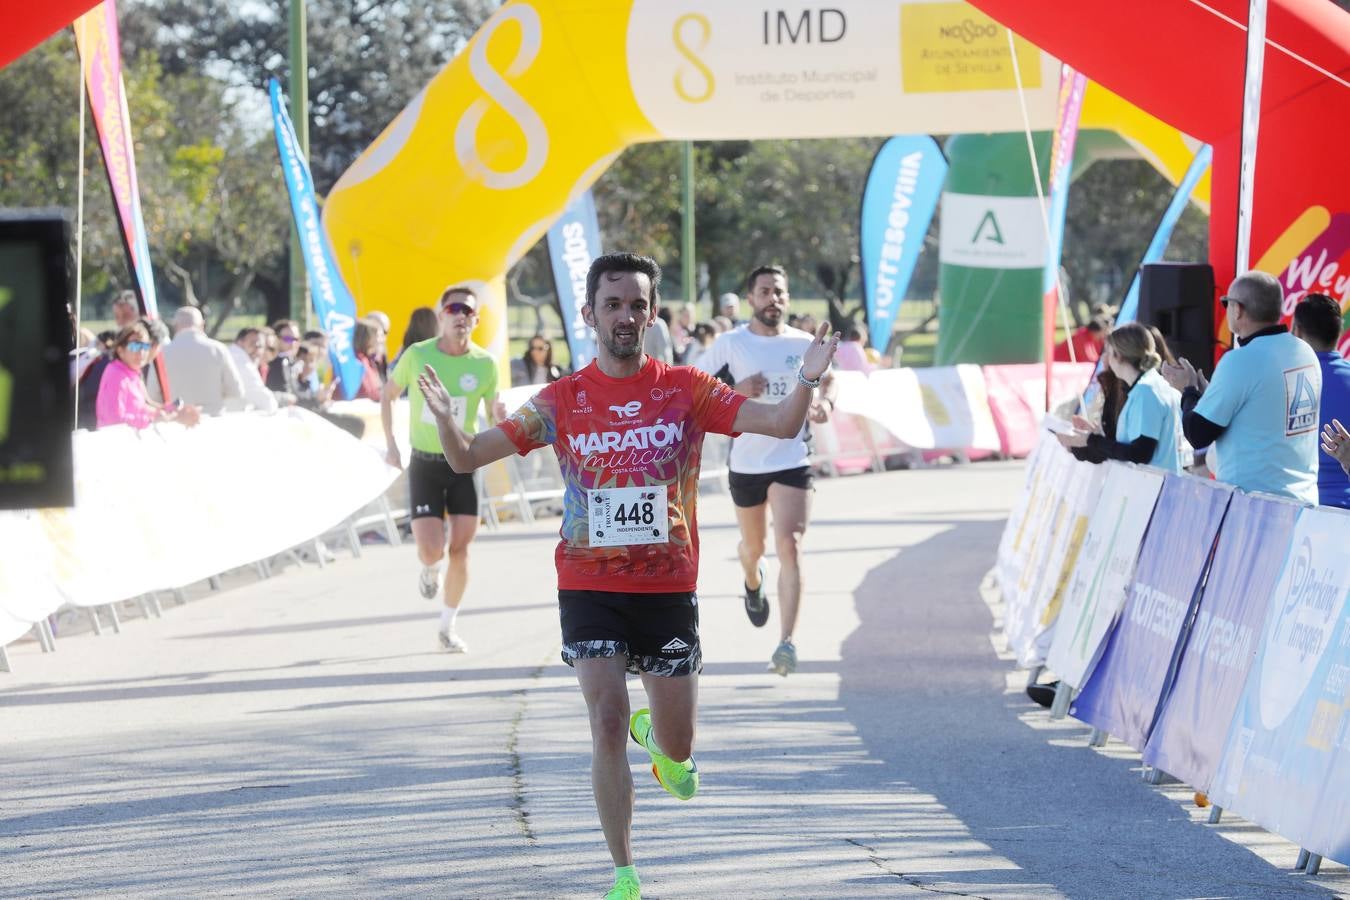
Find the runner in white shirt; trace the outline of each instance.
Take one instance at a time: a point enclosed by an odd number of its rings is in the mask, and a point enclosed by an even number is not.
[[[741,534],[738,553],[744,573],[745,608],[752,624],[764,626],[770,610],[764,590],[764,563],[768,510],[772,511],[774,540],[779,562],[780,641],[768,669],[784,677],[796,669],[797,655],[793,639],[803,587],[799,548],[809,517],[812,477],[805,426],[797,436],[786,440],[748,433],[732,441],[729,484]],[[731,372],[736,390],[760,402],[776,403],[793,391],[803,355],[813,336],[784,324],[790,299],[786,271],[778,266],[760,266],[747,278],[748,300],[753,315],[749,322],[721,335],[694,365],[713,375],[725,367]],[[828,371],[808,413],[812,421],[825,422],[833,408],[836,388]]]

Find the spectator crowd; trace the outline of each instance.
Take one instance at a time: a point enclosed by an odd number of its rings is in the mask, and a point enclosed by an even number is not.
[[[1092,412],[1077,416],[1060,440],[1078,458],[1093,462],[1117,459],[1215,477],[1245,490],[1272,493],[1303,502],[1350,507],[1350,364],[1335,350],[1342,331],[1342,308],[1326,294],[1309,293],[1296,305],[1291,328],[1280,323],[1285,295],[1277,278],[1250,271],[1235,279],[1221,300],[1234,343],[1207,379],[1193,361],[1175,358],[1158,328],[1132,322],[1112,327],[1110,308],[1097,307],[1090,320],[1055,347],[1054,359],[1099,363]],[[298,406],[315,412],[359,437],[363,420],[330,410],[337,384],[329,363],[328,336],[283,318],[270,326],[242,328],[228,346],[208,336],[200,309],[187,305],[172,315],[172,339],[162,321],[141,317],[134,292],[122,291],[112,302],[115,329],[96,336],[84,330],[72,363],[78,382],[78,425],[87,429],[123,423],[139,429],[164,420],[194,426],[203,415]],[[742,325],[740,296],[732,292],[719,297],[714,317],[697,321],[693,304],[663,304],[645,338],[645,353],[671,364],[695,365],[720,335]],[[399,357],[412,345],[438,337],[441,324],[433,307],[418,307],[410,316],[397,355],[388,356],[389,317],[376,311],[356,322],[352,346],[363,373],[355,397],[379,402]],[[569,373],[555,361],[551,339],[535,333],[511,368],[512,384],[546,385]],[[837,368],[867,372],[885,364],[860,328],[848,327],[835,357]],[[818,327],[813,315],[790,315],[788,325],[809,333]],[[161,372],[172,387],[172,397],[163,396]]]

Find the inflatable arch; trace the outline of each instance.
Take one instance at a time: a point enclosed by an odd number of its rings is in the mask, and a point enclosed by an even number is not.
[[[1072,3],[1028,3],[1021,0],[972,0],[972,4],[1066,61],[1128,101],[1213,147],[1210,257],[1221,289],[1235,274],[1248,4],[1245,0],[1155,0],[1143,15],[1139,6],[1100,0],[1078,0]],[[1350,179],[1346,175],[1346,149],[1338,127],[1350,117],[1350,14],[1325,0],[1269,0],[1251,226],[1250,266],[1280,277],[1286,290],[1286,317],[1302,294],[1312,289],[1333,295],[1345,309],[1350,301]],[[1215,304],[1221,339],[1227,337],[1226,320]]]
[[[487,295],[477,340],[504,357],[506,339],[502,275],[536,242],[573,196],[589,187],[626,145],[656,140],[808,138],[915,133],[1021,132],[1024,128],[1006,30],[966,2],[840,0],[792,9],[705,0],[513,0],[504,5],[344,174],[327,197],[323,221],[360,310],[382,309],[400,329],[414,306],[430,304],[449,281],[476,283]],[[1196,150],[1181,133],[1098,86],[1085,101],[1082,127],[1115,131],[1176,183]],[[1033,129],[1054,127],[1060,61],[1018,38],[1016,52]]]

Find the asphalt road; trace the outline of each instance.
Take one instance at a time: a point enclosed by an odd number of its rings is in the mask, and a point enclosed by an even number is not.
[[[472,652],[452,657],[435,651],[435,606],[417,596],[414,549],[375,545],[324,568],[288,566],[264,582],[240,573],[219,594],[199,590],[159,620],[130,619],[120,635],[65,634],[52,656],[27,641],[10,648],[14,674],[0,674],[0,896],[255,897],[598,897],[611,874],[590,795],[587,721],[571,671],[559,662],[552,557],[557,521],[482,534],[472,553],[473,580],[459,627]],[[787,680],[765,673],[777,626],[754,630],[741,611],[734,517],[726,494],[708,494],[701,505],[703,560],[700,596],[705,650],[697,757],[704,778],[698,798],[682,804],[661,791],[632,752],[639,793],[634,843],[647,898],[916,897],[937,894],[985,897],[1327,897],[1350,894],[1350,873],[1333,863],[1315,880],[1289,871],[1298,848],[1236,819],[1207,827],[1185,788],[1142,784],[1137,756],[1118,743],[1091,751],[1082,724],[1051,721],[1020,694],[1024,677],[1000,658],[981,584],[1021,477],[1021,464],[996,463],[819,481],[806,555],[807,597],[797,638],[802,667]]]

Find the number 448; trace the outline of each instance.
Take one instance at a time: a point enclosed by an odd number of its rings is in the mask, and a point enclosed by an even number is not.
[[[619,503],[615,513],[614,520],[617,524],[630,525],[652,525],[654,521],[654,508],[651,502],[635,502],[628,506]]]

